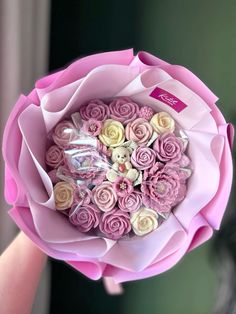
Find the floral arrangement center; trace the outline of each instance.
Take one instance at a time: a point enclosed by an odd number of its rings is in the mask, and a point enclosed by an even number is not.
[[[91,100],[83,105],[67,119],[57,123],[50,135],[45,158],[48,173],[54,184],[54,195],[56,209],[68,219],[68,223],[73,224],[78,231],[115,240],[124,237],[144,236],[155,230],[166,220],[171,212],[185,197],[187,189],[187,180],[191,175],[190,159],[187,154],[187,146],[188,140],[182,136],[180,130],[175,121],[167,112],[156,112],[150,107],[144,104],[138,104],[128,97],[119,97],[109,101],[98,99]]]

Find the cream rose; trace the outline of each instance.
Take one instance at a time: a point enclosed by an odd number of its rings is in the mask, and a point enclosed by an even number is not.
[[[114,147],[121,145],[124,141],[125,139],[124,128],[122,124],[118,121],[116,121],[112,119],[109,119],[104,122],[104,123],[101,131],[99,137],[100,140],[104,145]]]
[[[154,230],[158,227],[158,213],[153,210],[148,208],[142,207],[137,212],[131,213],[131,222],[132,228],[135,234],[139,236],[142,236],[147,234]]]
[[[174,131],[175,127],[175,122],[173,118],[166,112],[159,112],[154,115],[150,121],[150,123],[155,131],[159,134],[166,133],[171,133]]]
[[[55,205],[57,210],[63,210],[67,209],[71,207],[73,203],[73,197],[74,189],[72,185],[66,182],[58,182],[54,187],[54,191]]]

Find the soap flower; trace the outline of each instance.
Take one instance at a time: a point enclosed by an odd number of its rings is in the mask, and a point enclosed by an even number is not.
[[[92,100],[91,100],[87,103],[82,105],[79,110],[80,115],[83,120],[87,121],[91,119],[94,119],[99,121],[103,121],[108,118],[109,114],[109,108],[102,100],[98,99],[94,99]]]
[[[61,182],[56,183],[56,184],[54,187],[54,191],[55,205],[57,210],[64,210],[70,208],[73,202],[73,198],[74,188],[70,183],[61,181]]]
[[[102,143],[107,146],[114,147],[120,146],[125,140],[124,127],[122,123],[118,121],[116,121],[112,119],[109,119],[104,122],[104,123],[100,133],[99,138]]]
[[[131,231],[131,226],[129,214],[117,208],[115,208],[111,211],[107,212],[102,215],[101,220],[99,226],[100,231],[108,238],[113,240],[117,240],[127,234]]]
[[[152,127],[146,119],[141,118],[137,118],[137,119],[133,121],[128,123],[125,129],[125,133],[126,137],[128,140],[136,142],[137,144],[141,146],[145,146],[151,138],[153,133],[153,129]]]
[[[166,112],[160,112],[158,113],[157,113],[151,118],[150,123],[155,131],[159,134],[170,132],[170,133],[174,132],[175,128],[175,122],[173,118]]]
[[[137,211],[131,214],[131,221],[132,229],[136,235],[141,236],[143,236],[155,230],[158,226],[158,213],[153,210],[148,208],[142,207]]]
[[[119,197],[124,197],[128,195],[133,192],[134,189],[131,181],[128,179],[122,176],[119,177],[118,176],[113,184],[113,187],[116,193]]]
[[[115,120],[120,122],[125,125],[130,122],[138,118],[139,111],[139,107],[138,104],[133,101],[128,97],[121,97],[113,99],[109,105],[110,113],[110,117]]]

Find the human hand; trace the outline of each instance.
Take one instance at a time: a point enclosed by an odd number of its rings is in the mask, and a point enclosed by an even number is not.
[[[0,314],[29,314],[31,311],[34,299],[41,273],[46,263],[47,256],[40,250],[37,247],[22,231],[18,235],[0,256]]]

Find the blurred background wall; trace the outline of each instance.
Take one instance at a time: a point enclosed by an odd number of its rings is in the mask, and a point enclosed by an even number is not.
[[[0,0],[0,142],[2,147],[2,136],[6,120],[16,100],[21,93],[27,94],[33,87],[34,81],[48,71],[49,40],[50,0],[44,0],[37,1],[33,0]],[[1,178],[0,185],[0,254],[15,236],[18,231],[16,226],[7,215],[7,209],[9,208],[4,199],[4,169],[3,165],[2,154],[0,154],[0,174]],[[32,314],[46,314],[49,310],[50,281],[49,264],[43,274]]]
[[[146,50],[172,63],[184,65],[200,77],[220,98],[218,104],[226,119],[236,124],[236,102],[235,98],[236,84],[235,74],[236,70],[236,2],[232,0],[221,1],[217,0],[149,0],[145,2],[139,0],[127,1],[89,0],[51,0],[50,27],[48,22],[49,10],[49,1],[25,0],[0,0],[11,17],[0,11],[2,22],[8,20],[1,28],[0,38],[2,66],[0,72],[2,86],[0,91],[4,91],[8,98],[2,98],[3,92],[1,92],[1,127],[20,90],[27,92],[33,85],[34,80],[45,72],[48,63],[48,70],[52,71],[67,64],[77,57],[97,52],[134,47],[135,51]],[[227,283],[236,276],[234,265],[236,246],[236,226],[235,199],[233,194],[221,231],[210,241],[189,254],[173,269],[157,277],[125,284],[125,295],[114,297],[106,295],[101,281],[97,282],[90,281],[61,262],[51,260],[51,293],[42,299],[49,309],[35,305],[34,311],[38,314],[57,313],[104,313],[124,314],[136,313],[181,314],[236,313],[234,307],[222,305],[224,301],[231,302],[230,297],[236,298],[233,287],[221,281],[226,279]],[[0,212],[0,246],[4,236],[12,227],[3,228],[2,220],[10,226],[10,219]],[[39,37],[32,41],[32,34],[35,30]],[[11,238],[11,234],[4,242],[3,246]],[[47,47],[47,36],[51,38]],[[2,200],[2,207],[6,207]],[[43,295],[39,290],[39,297]]]

